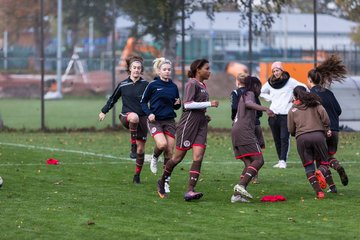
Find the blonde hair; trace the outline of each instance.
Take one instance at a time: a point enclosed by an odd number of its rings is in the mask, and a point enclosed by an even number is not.
[[[172,64],[170,60],[163,57],[159,58],[155,58],[157,59],[153,60],[153,69],[156,75],[157,74],[158,74],[160,69],[162,65],[167,64],[173,65]]]
[[[244,85],[245,83],[246,76],[247,78],[249,75],[248,73],[242,72],[238,74],[236,78],[236,86],[239,87],[240,85]]]

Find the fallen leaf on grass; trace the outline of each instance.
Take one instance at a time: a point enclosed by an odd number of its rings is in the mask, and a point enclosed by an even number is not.
[[[91,220],[88,220],[87,223],[87,225],[95,225],[95,222]]]

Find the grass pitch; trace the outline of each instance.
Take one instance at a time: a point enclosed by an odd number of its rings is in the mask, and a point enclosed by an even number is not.
[[[338,188],[339,194],[326,194],[325,199],[321,201],[315,199],[315,195],[305,176],[304,170],[297,155],[293,138],[291,152],[287,169],[273,169],[272,165],[276,163],[275,151],[269,132],[265,131],[267,147],[264,153],[265,165],[260,171],[260,184],[249,185],[248,190],[256,198],[250,203],[229,203],[233,187],[238,181],[243,164],[234,160],[229,132],[213,132],[209,134],[208,146],[197,190],[204,192],[204,197],[196,202],[185,202],[182,197],[186,189],[191,158],[191,151],[173,173],[169,198],[160,200],[156,192],[156,182],[159,176],[155,176],[150,172],[148,162],[144,166],[140,185],[134,185],[132,181],[135,165],[129,158],[129,135],[126,131],[110,132],[74,132],[66,133],[14,132],[1,131],[0,136],[0,174],[5,182],[0,191],[1,220],[0,229],[0,239],[307,239],[311,238],[324,239],[357,239],[360,233],[358,228],[360,207],[359,201],[360,191],[360,178],[359,133],[341,133],[338,157],[346,169],[349,176],[349,185],[345,187],[341,185],[338,175],[333,170],[333,176]],[[263,203],[259,200],[262,196],[279,194],[287,197],[287,202]],[[55,158],[60,161],[60,165],[46,165],[47,158]],[[150,154],[153,146],[153,140],[149,139],[145,153]]]

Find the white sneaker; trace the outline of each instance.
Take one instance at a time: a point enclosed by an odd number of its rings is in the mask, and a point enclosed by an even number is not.
[[[247,199],[240,196],[242,195],[232,195],[231,199],[231,203],[240,202],[245,202],[243,203],[251,202]]]
[[[278,160],[280,161],[276,164],[272,166],[275,168],[282,168],[283,169],[287,167],[287,163],[283,160]]]
[[[254,197],[249,193],[247,191],[244,187],[244,186],[238,184],[234,186],[234,191],[237,192],[243,197],[251,199]]]
[[[280,160],[279,163],[279,168],[281,169],[285,169],[287,167],[287,163],[283,160]]]
[[[279,168],[280,163],[280,159],[279,162],[277,164],[273,165],[273,168]]]
[[[152,157],[150,163],[150,169],[152,173],[156,175],[157,171],[157,166],[158,158],[157,158],[153,156]]]

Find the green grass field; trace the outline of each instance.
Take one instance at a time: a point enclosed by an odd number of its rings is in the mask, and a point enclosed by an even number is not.
[[[355,239],[359,239],[360,206],[359,202],[360,188],[360,178],[359,133],[341,133],[338,157],[346,169],[349,176],[349,185],[345,187],[341,185],[338,175],[334,172],[334,178],[339,190],[338,194],[327,193],[324,200],[315,200],[315,194],[308,182],[292,141],[292,148],[287,169],[275,169],[271,166],[277,161],[270,133],[265,131],[267,147],[264,153],[265,164],[260,173],[260,184],[249,185],[248,189],[255,199],[250,203],[229,203],[233,187],[238,181],[243,164],[234,160],[231,148],[230,132],[209,132],[208,146],[197,190],[204,192],[204,197],[196,202],[184,202],[183,197],[187,184],[191,153],[177,167],[172,175],[171,192],[168,199],[160,199],[156,192],[156,182],[158,178],[150,172],[148,163],[145,164],[142,175],[142,185],[133,185],[132,180],[136,164],[128,158],[129,150],[129,134],[124,131],[68,132],[54,132],[50,133],[19,131],[1,131],[0,136],[0,174],[5,182],[0,191],[1,220],[0,229],[0,239]],[[265,203],[260,201],[261,196],[279,194],[287,197],[287,202]],[[47,158],[57,158],[61,165],[46,165]],[[153,140],[149,139],[145,153],[150,154],[153,146]],[[97,117],[98,109],[93,109],[94,117]],[[69,118],[77,117],[75,113],[69,113]],[[9,116],[4,116],[6,122]]]

